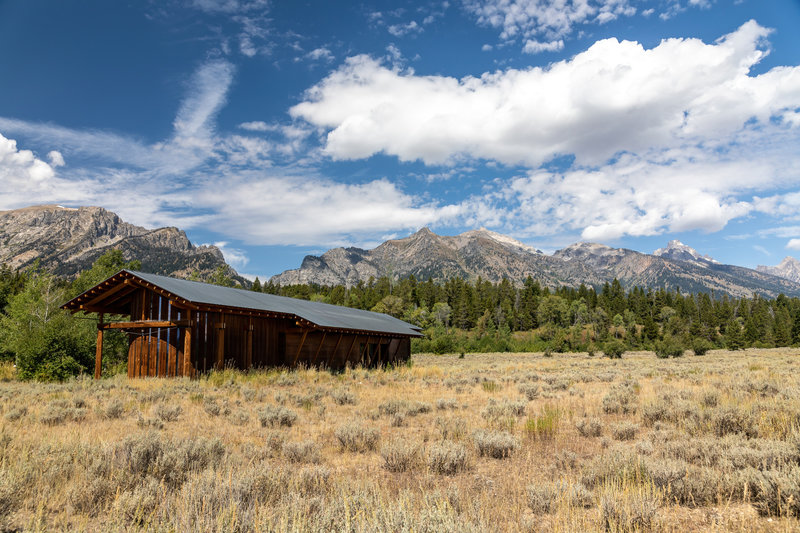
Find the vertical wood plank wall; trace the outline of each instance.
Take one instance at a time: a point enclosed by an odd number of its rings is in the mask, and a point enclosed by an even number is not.
[[[247,369],[248,339],[250,335],[252,368],[276,366],[291,366],[297,354],[297,365],[328,367],[334,369],[344,368],[348,364],[370,366],[402,362],[410,358],[410,338],[308,330],[303,340],[304,331],[297,327],[292,319],[263,318],[232,314],[181,309],[168,299],[146,289],[141,289],[131,303],[131,319],[169,321],[191,320],[190,359],[195,373],[205,373],[215,368],[220,324],[224,322],[223,359],[225,367]],[[129,332],[128,378],[184,376],[184,327],[169,328],[151,328]]]

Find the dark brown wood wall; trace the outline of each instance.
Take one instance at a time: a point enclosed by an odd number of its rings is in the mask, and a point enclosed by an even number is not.
[[[190,319],[192,323],[190,343],[191,375],[207,372],[215,368],[228,367],[241,369],[277,366],[318,366],[337,369],[360,364],[366,366],[403,362],[410,357],[410,338],[333,332],[301,329],[290,319],[254,317],[242,314],[186,310],[175,305],[167,298],[143,288],[133,298],[131,308],[131,320],[176,321]],[[151,328],[129,332],[128,377],[160,376],[167,377],[184,375],[184,345],[185,329],[181,327]]]
[[[184,333],[182,328],[151,328],[129,332],[128,377],[160,376],[170,377],[183,375],[183,359]],[[175,321],[187,319],[187,311],[173,306],[168,299],[148,290],[140,289],[132,300],[131,311],[131,320],[152,320]]]
[[[322,331],[311,331],[304,335],[301,331],[287,332],[286,357],[289,365],[322,366],[335,369],[344,368],[348,363],[352,366],[360,365],[367,366],[376,366],[382,364],[397,364],[410,358],[410,342],[408,338],[396,338],[384,336],[346,333],[342,334]]]

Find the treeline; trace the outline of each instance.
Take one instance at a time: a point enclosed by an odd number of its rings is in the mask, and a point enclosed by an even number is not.
[[[654,350],[661,356],[677,355],[690,348],[700,354],[713,347],[735,350],[748,347],[774,347],[800,344],[800,299],[781,295],[772,300],[755,295],[750,298],[732,298],[725,294],[717,296],[708,293],[684,294],[678,289],[650,289],[636,288],[626,291],[616,279],[597,290],[585,286],[548,289],[529,277],[521,287],[515,287],[507,278],[497,284],[479,279],[473,282],[454,277],[443,284],[417,281],[413,276],[396,282],[384,277],[350,287],[307,285],[278,286],[256,280],[253,290],[383,312],[423,327],[426,338],[414,341],[411,349],[438,353],[455,352],[529,351],[603,351],[612,354],[627,350]]]

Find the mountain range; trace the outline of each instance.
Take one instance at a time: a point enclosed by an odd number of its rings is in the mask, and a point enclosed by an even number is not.
[[[218,267],[223,267],[228,275],[242,284],[249,284],[226,263],[220,250],[213,246],[194,246],[184,232],[174,227],[165,227],[151,230],[124,222],[116,214],[101,207],[68,208],[54,205],[43,205],[8,211],[0,211],[0,261],[15,269],[29,268],[38,260],[39,266],[65,278],[72,278],[82,271],[89,268],[95,260],[110,249],[121,249],[126,260],[139,259],[142,264],[142,269],[149,272],[185,278],[194,275],[206,280]]]
[[[494,282],[507,278],[517,284],[522,283],[528,276],[549,287],[586,285],[598,288],[616,278],[627,289],[635,286],[678,288],[685,292],[712,292],[740,297],[749,297],[756,293],[770,298],[782,293],[791,296],[800,296],[800,268],[794,270],[780,265],[767,271],[722,264],[677,241],[671,241],[667,246],[650,254],[593,243],[579,242],[549,255],[509,237],[485,229],[473,230],[454,236],[440,236],[425,227],[407,238],[390,240],[370,250],[355,248],[334,248],[319,256],[306,256],[298,269],[288,270],[270,279],[278,285],[313,283],[324,285],[353,284],[382,276],[398,279],[412,275],[421,280],[443,281],[454,276],[472,280],[478,278]],[[798,279],[790,279],[791,273],[798,274]]]
[[[445,281],[455,276],[470,280],[481,279],[499,283],[504,277],[519,285],[529,276],[548,287],[588,285],[598,288],[616,278],[624,287],[679,288],[685,292],[712,292],[746,298],[757,292],[764,297],[800,296],[800,262],[789,256],[776,266],[758,266],[755,270],[721,263],[676,240],[650,254],[581,241],[549,255],[507,236],[484,229],[473,230],[454,236],[440,236],[425,227],[408,237],[389,240],[370,250],[353,247],[332,249],[319,256],[307,255],[299,268],[286,271],[271,278],[272,283],[283,285],[313,283],[324,285],[351,285],[383,276],[398,279],[413,275],[419,280]],[[116,214],[101,207],[66,208],[53,204],[0,212],[0,262],[14,268],[29,269],[37,260],[40,266],[66,278],[73,278],[109,249],[121,249],[126,260],[139,259],[144,271],[184,278],[194,275],[206,280],[220,267],[243,286],[251,284],[225,262],[222,252],[215,246],[193,245],[182,230],[174,227],[148,229],[125,222]]]

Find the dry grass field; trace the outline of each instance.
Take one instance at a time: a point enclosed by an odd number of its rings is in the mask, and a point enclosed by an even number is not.
[[[659,360],[651,353],[627,353],[620,361],[578,354],[489,354],[458,356],[414,356],[412,365],[389,370],[225,372],[197,380],[77,380],[63,384],[16,383],[8,365],[0,373],[0,530],[88,531],[638,531],[798,531],[800,523],[800,351],[781,350],[713,351],[706,356]]]

